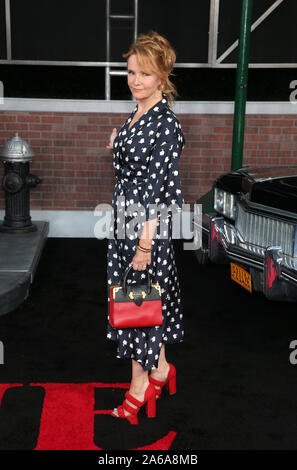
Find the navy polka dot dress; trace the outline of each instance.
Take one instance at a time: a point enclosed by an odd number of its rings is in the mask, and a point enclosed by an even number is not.
[[[109,308],[109,286],[120,284],[124,272],[131,262],[136,252],[136,248],[145,221],[160,217],[152,242],[151,263],[148,267],[152,282],[158,282],[161,287],[163,318],[163,325],[154,327],[114,329],[108,322],[107,329],[107,339],[118,342],[117,358],[132,358],[141,364],[144,370],[150,370],[158,367],[158,359],[162,343],[169,344],[183,341],[183,317],[180,290],[172,240],[173,217],[180,216],[184,201],[180,181],[178,163],[185,141],[179,121],[168,105],[165,94],[161,100],[151,108],[129,129],[129,124],[137,110],[137,106],[123,125],[114,141],[114,164],[116,180],[112,205],[112,217],[108,242],[107,261],[107,295]],[[145,271],[135,271],[131,268],[127,283],[143,283],[146,278]]]

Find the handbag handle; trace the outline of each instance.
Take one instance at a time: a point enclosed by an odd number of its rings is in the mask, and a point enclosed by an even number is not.
[[[129,265],[125,272],[123,278],[123,284],[122,282],[123,287],[123,291],[126,296],[127,292],[127,278],[133,266],[131,265],[130,267]],[[148,270],[146,267],[145,272],[147,276],[147,293],[150,294],[151,292],[151,286],[150,275]]]

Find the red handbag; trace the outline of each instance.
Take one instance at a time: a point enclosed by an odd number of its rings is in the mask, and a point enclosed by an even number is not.
[[[157,283],[151,283],[150,276],[146,268],[147,284],[131,284],[127,286],[127,278],[132,266],[129,266],[124,273],[122,285],[110,286],[110,295],[109,322],[112,327],[117,328],[131,328],[155,326],[162,325],[163,322],[162,315],[161,286]]]

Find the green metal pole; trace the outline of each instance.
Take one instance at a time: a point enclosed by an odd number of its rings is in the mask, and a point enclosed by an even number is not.
[[[246,101],[248,77],[248,63],[249,59],[250,37],[252,9],[253,0],[242,0],[241,15],[239,40],[238,53],[237,73],[236,78],[235,103],[234,114],[232,153],[232,158],[231,169],[234,170],[242,167],[243,146],[244,138],[245,117]]]

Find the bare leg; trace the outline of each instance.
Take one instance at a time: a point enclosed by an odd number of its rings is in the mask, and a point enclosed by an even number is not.
[[[158,368],[151,371],[151,377],[155,379],[160,381],[164,381],[167,379],[170,367],[169,364],[166,359],[165,352],[165,344],[163,343],[161,348],[160,351],[158,362]],[[155,385],[154,385],[157,391],[161,388]]]
[[[143,369],[142,365],[133,359],[132,360],[132,378],[130,386],[129,393],[139,401],[143,401],[145,396],[145,392],[149,384],[148,371]],[[126,402],[133,408],[138,408],[130,402],[126,398]],[[114,410],[112,414],[115,416],[119,416],[117,410]],[[124,410],[125,415],[128,416],[132,414]]]

